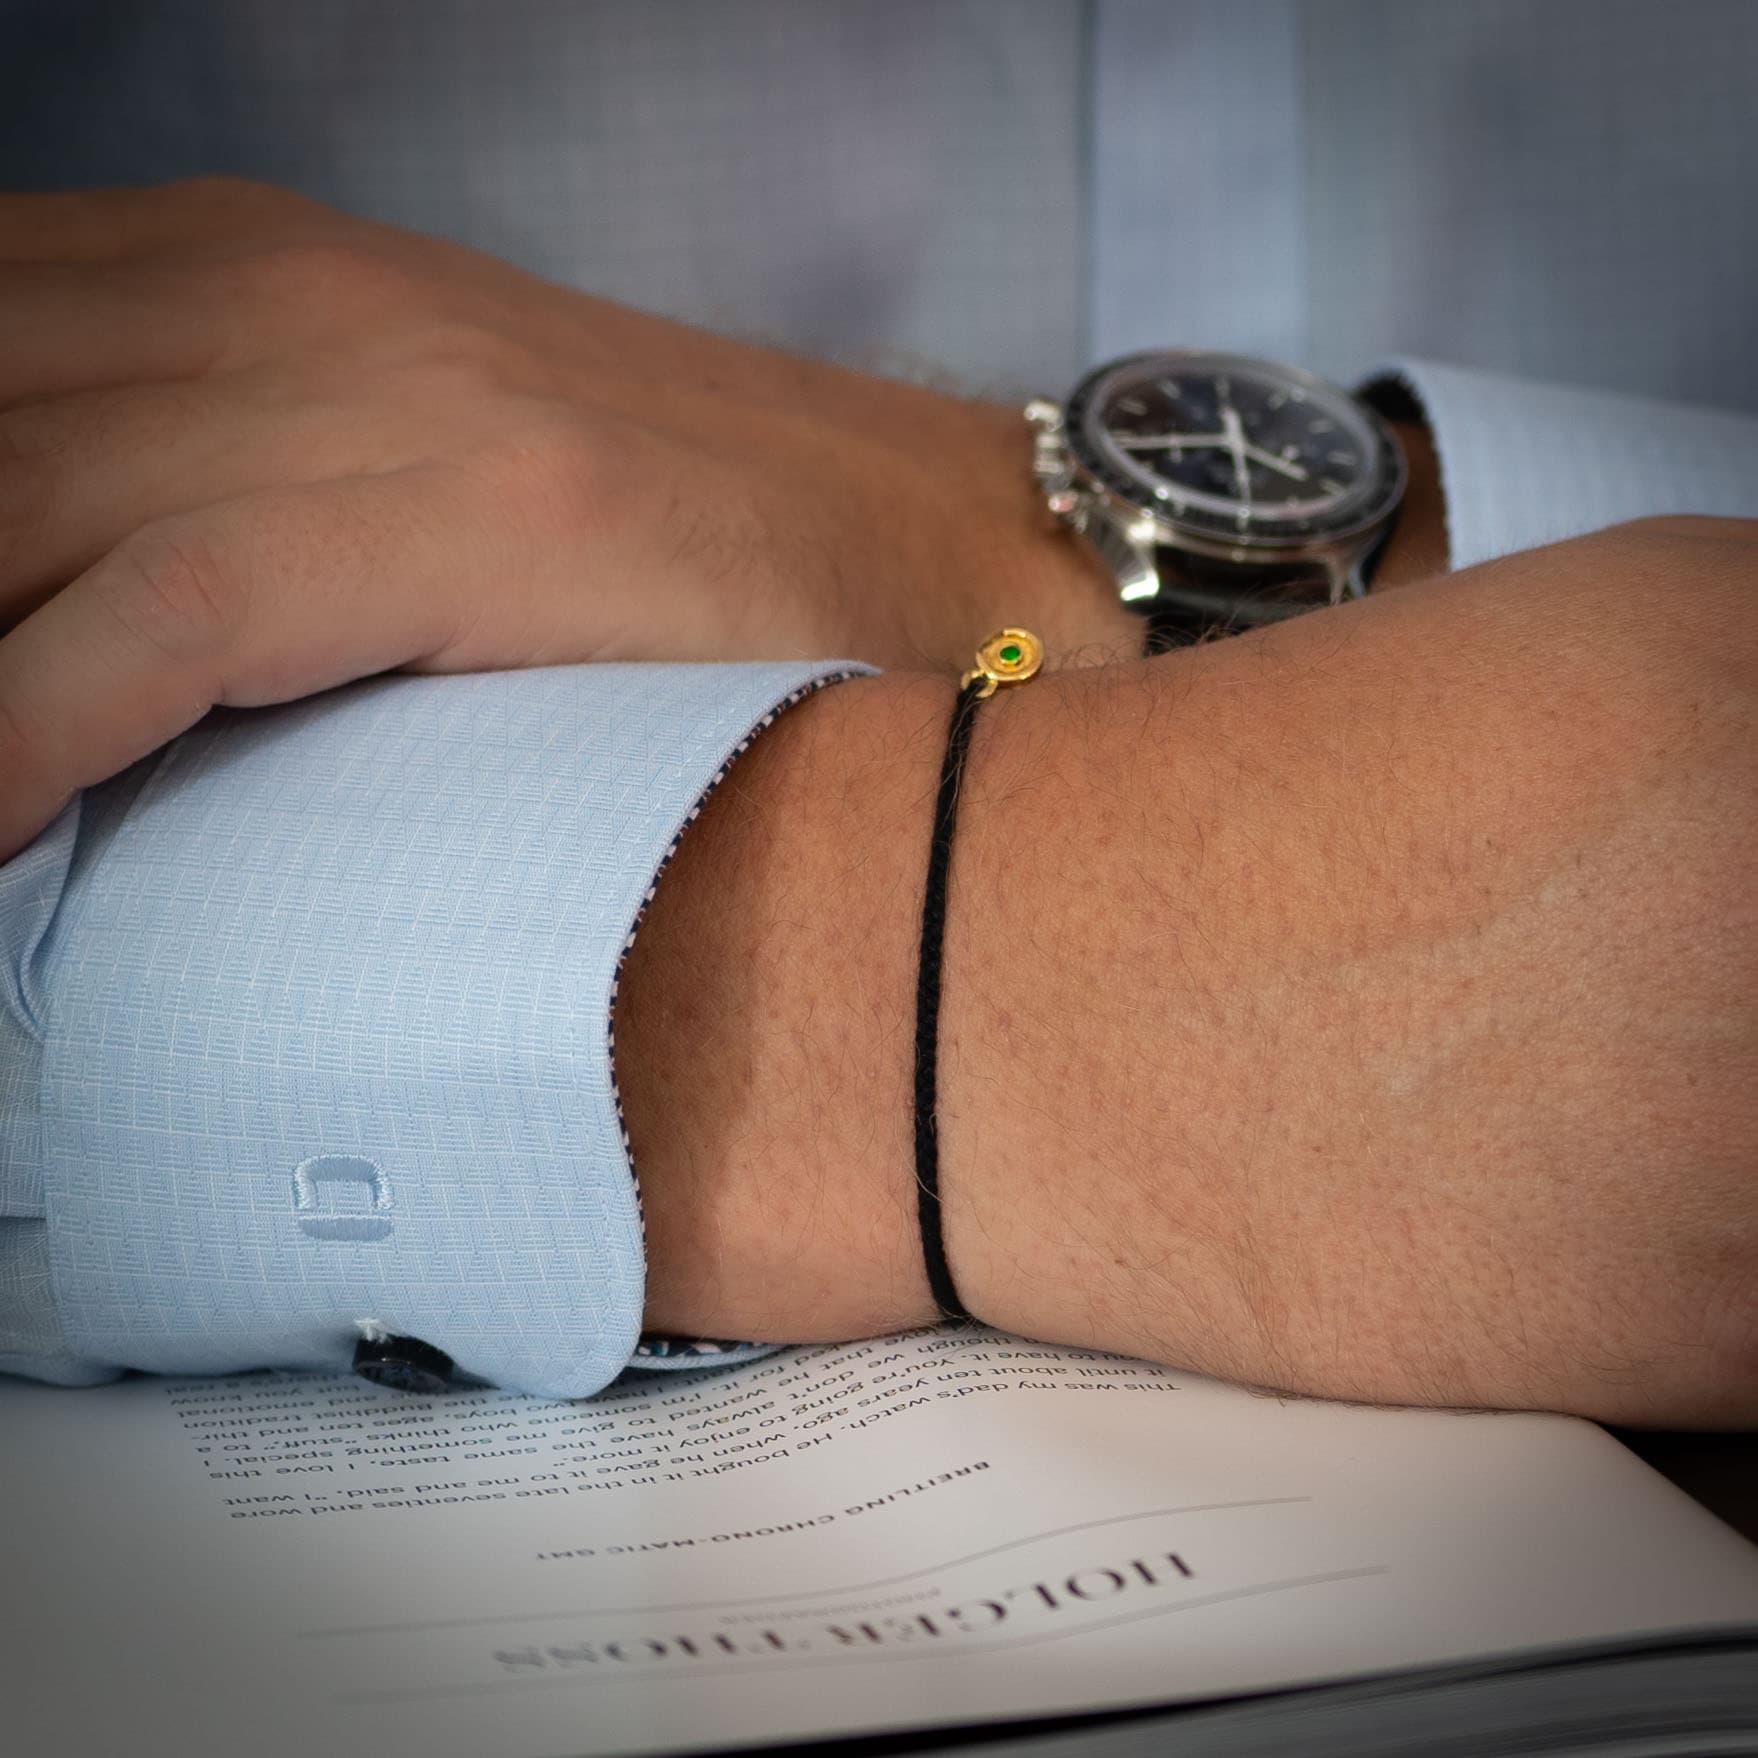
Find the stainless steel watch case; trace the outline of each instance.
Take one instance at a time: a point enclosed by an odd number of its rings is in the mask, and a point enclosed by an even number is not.
[[[1407,464],[1397,438],[1374,409],[1351,398],[1381,443],[1375,471],[1362,501],[1348,505],[1332,523],[1319,519],[1286,534],[1237,533],[1217,518],[1176,517],[1100,453],[1085,436],[1086,413],[1099,393],[1115,378],[1151,360],[1173,369],[1195,365],[1274,371],[1294,383],[1333,395],[1349,394],[1308,372],[1242,356],[1157,351],[1105,362],[1083,378],[1062,406],[1048,399],[1032,399],[1023,412],[1034,433],[1034,472],[1051,512],[1094,545],[1117,579],[1121,600],[1146,613],[1178,595],[1177,581],[1166,579],[1159,552],[1167,550],[1202,559],[1211,575],[1237,568],[1242,591],[1268,571],[1286,577],[1310,566],[1316,603],[1360,596],[1365,592],[1361,569],[1388,529],[1407,484]]]

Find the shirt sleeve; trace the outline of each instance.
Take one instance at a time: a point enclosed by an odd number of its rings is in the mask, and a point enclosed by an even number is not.
[[[1395,381],[1415,398],[1431,429],[1440,463],[1451,565],[1456,569],[1641,517],[1672,513],[1758,518],[1758,419],[1733,412],[1515,378],[1496,373],[1398,358],[1368,377],[1367,386]]]
[[[667,859],[716,783],[762,728],[803,695],[865,668],[823,664],[590,666],[447,678],[382,678],[270,712],[216,713],[155,758],[83,797],[0,874],[0,1371],[84,1385],[127,1371],[218,1373],[269,1366],[346,1371],[359,1339],[391,1332],[442,1348],[466,1375],[550,1398],[589,1396],[635,1361],[738,1359],[737,1345],[641,1346],[644,1264],[639,1198],[617,1098],[611,1026],[619,969]]]

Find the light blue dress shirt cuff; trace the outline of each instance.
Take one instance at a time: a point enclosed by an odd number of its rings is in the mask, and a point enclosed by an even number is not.
[[[1436,443],[1446,509],[1450,564],[1456,569],[1649,515],[1682,513],[1758,517],[1758,419],[1725,411],[1512,378],[1503,374],[1398,358],[1379,369],[1367,382],[1392,378],[1405,385],[1421,405]]]
[[[726,1355],[637,1351],[644,1291],[641,1215],[615,1088],[611,1026],[619,967],[665,860],[720,775],[775,714],[802,694],[860,668],[829,662],[741,666],[594,666],[463,677],[379,679],[272,712],[215,714],[150,762],[88,793],[0,877],[0,1369],[80,1385],[124,1371],[217,1373],[268,1366],[346,1370],[360,1337],[382,1330],[438,1346],[468,1375],[546,1397],[584,1397],[636,1364],[701,1365]]]

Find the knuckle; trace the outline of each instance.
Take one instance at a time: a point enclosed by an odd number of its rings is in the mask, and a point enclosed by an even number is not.
[[[161,186],[160,193],[163,199],[183,206],[256,212],[271,206],[289,205],[303,199],[276,185],[249,177],[221,174],[202,174],[174,180]]]
[[[226,175],[199,175],[160,185],[144,192],[126,192],[137,218],[155,216],[171,226],[177,237],[216,240],[273,235],[292,226],[334,222],[338,217],[321,203],[287,188],[251,178]]]
[[[453,406],[463,400],[475,405],[485,398],[529,395],[536,387],[528,353],[514,342],[469,323],[442,320],[413,331],[401,326],[385,338],[380,363],[401,378],[404,399],[421,408]],[[539,417],[536,425],[547,426],[549,418]]]
[[[497,498],[533,529],[550,533],[607,535],[637,516],[632,485],[653,480],[653,474],[640,468],[641,441],[635,433],[619,434],[613,447],[592,423],[564,410],[541,409],[529,413],[505,439],[479,452],[475,461]]]
[[[370,244],[347,237],[303,237],[273,241],[230,266],[236,291],[246,299],[267,304],[306,317],[317,314],[325,321],[369,317],[394,309],[407,309],[411,291],[406,275]]]
[[[244,611],[243,591],[236,574],[212,543],[196,531],[170,526],[146,529],[127,540],[102,564],[93,580],[101,601],[128,641],[168,660],[189,661],[221,652],[236,632]]]

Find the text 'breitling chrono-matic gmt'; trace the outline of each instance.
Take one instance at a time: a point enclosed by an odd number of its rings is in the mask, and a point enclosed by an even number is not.
[[[1283,618],[1364,593],[1364,571],[1387,535],[1406,486],[1406,464],[1398,442],[1381,418],[1361,400],[1302,370],[1241,356],[1158,351],[1109,362],[1084,377],[1063,405],[1036,399],[1024,411],[1035,432],[1035,472],[1051,511],[1094,545],[1117,579],[1122,600],[1148,618],[1150,649]]]

